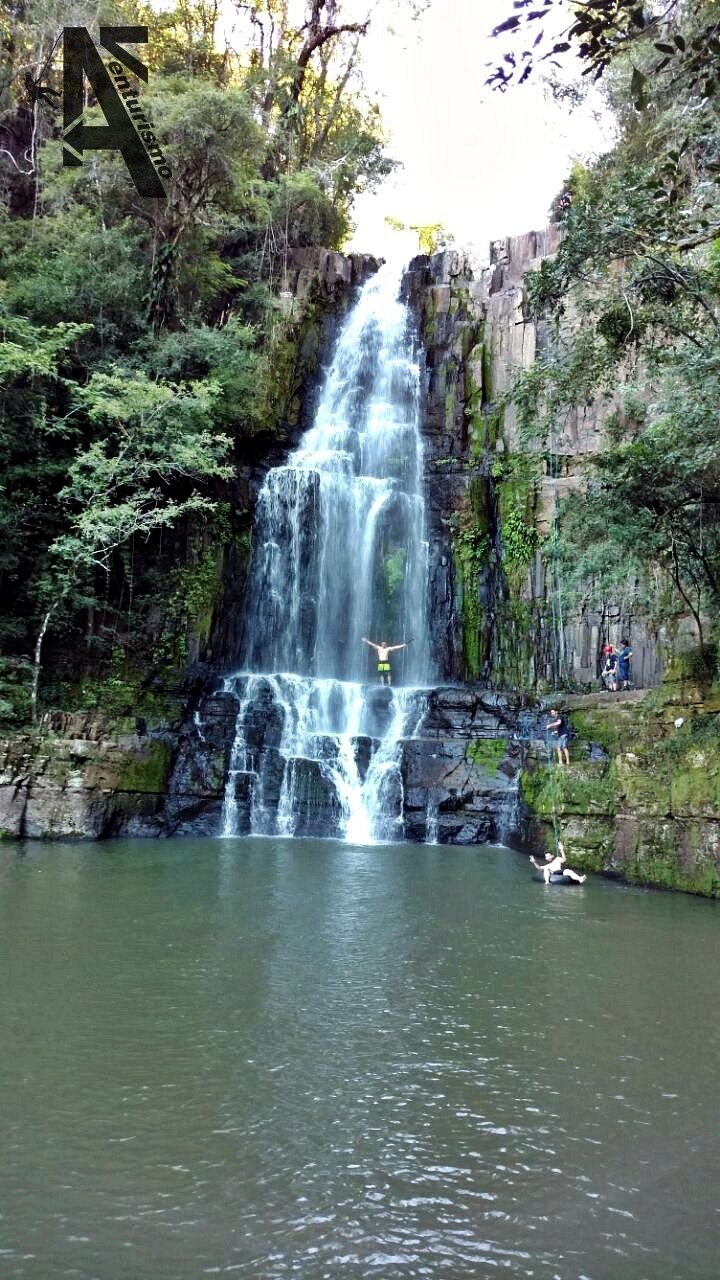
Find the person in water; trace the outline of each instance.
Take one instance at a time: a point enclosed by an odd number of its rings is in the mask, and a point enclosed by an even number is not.
[[[549,885],[552,873],[561,873],[580,883],[584,883],[587,877],[579,874],[566,865],[566,857],[563,844],[558,842],[558,853],[554,857],[549,851],[545,853],[545,865],[537,863],[531,854],[529,859],[534,867],[543,873],[544,883]]]
[[[386,641],[381,641],[380,644],[375,644],[363,636],[363,642],[367,644],[377,652],[377,670],[381,684],[391,685],[391,665],[389,656],[391,652],[400,650],[408,646],[406,643],[395,645],[388,645]]]
[[[563,764],[563,753],[565,758],[564,763],[570,765],[569,748],[570,728],[567,718],[554,708],[550,708],[550,720],[546,727],[548,733],[554,736],[559,766]]]

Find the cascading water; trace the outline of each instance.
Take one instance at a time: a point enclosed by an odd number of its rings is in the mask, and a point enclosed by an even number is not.
[[[365,285],[340,334],[313,425],[285,465],[269,471],[257,504],[245,622],[245,668],[224,682],[238,700],[237,726],[223,809],[223,834],[341,835],[352,840],[388,839],[402,834],[402,784],[398,746],[420,720],[426,702],[421,687],[431,675],[426,608],[428,573],[419,425],[419,373],[408,309],[398,299],[401,274],[388,263]],[[402,677],[403,689],[363,685],[375,656],[362,639],[408,645],[395,655],[394,671]]]

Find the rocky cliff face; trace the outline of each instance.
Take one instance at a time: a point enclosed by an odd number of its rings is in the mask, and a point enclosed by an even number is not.
[[[544,714],[479,686],[441,687],[427,692],[417,734],[401,744],[402,818],[397,837],[455,845],[503,842],[535,852],[563,839],[571,866],[637,883],[720,897],[720,693],[689,660],[674,664],[661,688],[645,694],[571,696],[563,700],[576,731],[569,767],[559,767],[543,739]],[[0,839],[96,839],[121,836],[216,835],[219,831],[239,703],[231,693],[217,693],[201,699],[197,714],[178,725],[120,734],[97,716],[54,714],[39,733],[28,733],[0,742]],[[339,814],[322,776],[317,771],[300,780],[307,834],[337,835]],[[258,717],[258,746],[272,754],[272,716]],[[270,768],[265,802],[270,816],[280,797]],[[236,800],[240,822],[248,801],[240,777]],[[359,754],[371,745],[358,740]]]
[[[289,255],[284,291],[275,299],[280,317],[272,383],[267,397],[267,426],[241,442],[242,456],[230,499],[234,514],[234,535],[224,548],[217,548],[217,574],[202,631],[188,636],[188,669],[174,696],[167,695],[167,712],[137,734],[132,720],[120,723],[92,713],[48,715],[40,728],[0,740],[0,837],[99,838],[111,835],[169,834],[183,823],[191,830],[193,817],[202,817],[204,831],[212,831],[213,804],[222,793],[227,760],[222,715],[210,715],[211,727],[192,760],[189,754],[199,699],[220,685],[220,672],[236,666],[241,649],[245,581],[250,549],[250,532],[257,495],[268,469],[281,463],[310,423],[323,366],[341,319],[367,276],[379,268],[378,260],[368,255],[347,256],[321,249],[305,249]]]
[[[559,767],[538,742],[531,745],[521,782],[523,843],[529,848],[554,847],[556,835],[564,841],[571,866],[603,873],[632,882],[720,897],[720,691],[709,683],[695,657],[673,661],[661,687],[646,694],[595,695],[565,698],[577,735],[569,767]]]
[[[92,714],[56,713],[48,716],[40,732],[31,731],[0,741],[0,839],[35,838],[57,839],[76,838],[92,839],[118,835],[159,834],[158,816],[163,808],[165,791],[175,750],[174,737],[162,731],[151,737],[130,732],[118,734],[117,727]]]
[[[604,613],[562,611],[559,582],[552,577],[542,551],[558,501],[582,481],[582,462],[605,443],[606,423],[615,403],[610,399],[595,402],[567,418],[547,449],[521,442],[513,408],[502,403],[515,371],[530,366],[547,340],[543,327],[527,319],[523,309],[523,276],[557,248],[557,230],[553,228],[492,243],[489,267],[475,277],[468,261],[455,251],[413,260],[405,288],[413,306],[424,353],[426,472],[431,541],[431,600],[436,651],[443,677],[487,681],[495,686],[535,689],[573,682],[587,685],[598,678],[602,641],[632,636],[635,682],[642,687],[658,683],[668,639],[650,627],[619,579],[617,600],[609,602]]]
[[[219,835],[239,705],[232,693],[217,692],[201,698],[194,714],[177,725],[157,725],[149,732],[115,732],[100,716],[53,714],[39,733],[29,733],[0,742],[0,838],[99,839],[115,836]],[[527,717],[512,700],[480,688],[435,688],[417,696],[423,701],[417,732],[399,745],[402,790],[395,799],[402,811],[401,821],[387,836],[459,845],[520,838],[518,783],[524,755],[518,732]],[[282,728],[280,709],[274,704],[269,683],[266,698],[260,689],[256,704],[246,708],[246,733],[263,776],[263,793],[259,800],[271,832],[275,827],[283,770],[272,768]],[[300,761],[304,776],[294,779],[301,821],[296,835],[340,836],[341,815],[335,793],[315,761]],[[250,831],[249,775],[240,773],[234,781],[238,834]],[[373,686],[365,694],[380,724],[388,709],[386,690]],[[369,737],[356,739],[355,750],[361,776],[377,743]]]
[[[556,499],[580,481],[580,463],[603,440],[605,405],[593,405],[567,425],[555,457],[524,452],[513,415],[499,406],[514,367],[532,362],[545,336],[522,316],[522,276],[553,246],[552,232],[495,243],[489,268],[475,280],[468,262],[454,252],[414,260],[405,287],[415,313],[424,362],[424,438],[429,521],[433,643],[442,679],[460,682],[428,690],[418,732],[399,746],[402,786],[402,837],[460,845],[502,840],[534,849],[562,837],[572,865],[640,882],[720,896],[720,782],[717,747],[720,698],[705,676],[696,680],[687,666],[669,672],[662,688],[645,695],[565,697],[578,734],[568,770],[548,759],[536,689],[569,678],[585,684],[595,677],[600,636],[631,630],[638,683],[656,683],[662,659],[662,637],[653,636],[631,610],[616,619],[560,616],[541,550]],[[215,692],[240,651],[244,576],[249,544],[244,534],[228,551],[209,652],[167,721],[121,730],[94,716],[50,716],[39,733],[27,732],[0,744],[0,838],[58,838],[219,833],[238,708],[234,695]],[[356,286],[377,263],[314,251],[292,263],[286,292],[277,302],[291,322],[277,408],[278,430],[256,441],[256,455],[242,468],[236,497],[249,527],[256,496],[268,467],[278,464],[310,422],[322,361]],[[338,809],[318,770],[307,769],[299,782],[307,833],[338,834]],[[254,724],[255,746],[270,759],[276,748],[272,714],[260,707]],[[240,776],[235,797],[240,831],[248,801]],[[267,812],[280,800],[268,766]],[[368,738],[357,742],[359,764],[373,746]],[[529,691],[522,697],[494,691],[492,685]]]

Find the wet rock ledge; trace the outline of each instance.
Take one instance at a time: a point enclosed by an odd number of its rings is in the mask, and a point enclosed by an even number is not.
[[[202,698],[180,726],[150,725],[138,732],[113,733],[102,717],[59,714],[48,716],[41,732],[21,735],[0,742],[0,838],[86,839],[218,834],[239,706],[233,694],[218,692]],[[516,798],[523,749],[516,739],[518,713],[510,700],[484,689],[452,686],[427,691],[415,735],[402,743],[403,824],[396,836],[416,840],[434,839],[442,843],[473,844],[512,836],[517,823]],[[324,788],[321,776],[300,779],[307,812],[306,834],[333,835],[338,833],[337,801]],[[277,753],[272,716],[257,717],[258,749]],[[369,759],[373,738],[357,741],[359,768]],[[265,797],[270,810],[277,805],[280,784],[276,777],[276,793]],[[241,780],[236,798],[242,831],[243,790]],[[370,686],[367,699],[381,702],[383,691]],[[380,731],[383,707],[375,708]]]
[[[415,734],[401,743],[402,823],[394,838],[475,846],[494,840],[534,851],[553,844],[556,832],[565,842],[573,866],[631,882],[720,898],[720,688],[674,662],[660,688],[644,693],[555,697],[570,715],[576,732],[569,769],[558,768],[541,735],[545,716],[538,705],[523,709],[509,697],[478,686],[446,686],[427,691]],[[0,839],[98,839],[135,836],[216,835],[220,829],[225,785],[235,733],[238,703],[233,695],[221,692],[199,698],[187,718],[122,733],[95,715],[49,715],[40,732],[21,734],[0,742]],[[337,804],[317,770],[306,770],[299,782],[305,823],[297,834],[338,834]],[[257,747],[277,752],[271,716],[257,716]],[[358,766],[366,770],[373,739],[357,739]],[[371,686],[367,693],[381,718],[383,691]],[[242,831],[242,810],[247,801],[241,780],[236,798]],[[279,780],[272,795],[272,769],[267,805],[277,804]]]

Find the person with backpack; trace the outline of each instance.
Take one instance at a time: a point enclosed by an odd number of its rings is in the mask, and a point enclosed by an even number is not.
[[[565,764],[570,765],[569,749],[570,727],[567,717],[560,713],[554,708],[550,708],[550,719],[546,727],[548,734],[554,738],[557,752],[558,764],[563,766],[563,754]]]

